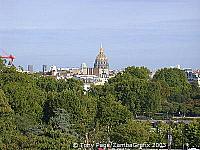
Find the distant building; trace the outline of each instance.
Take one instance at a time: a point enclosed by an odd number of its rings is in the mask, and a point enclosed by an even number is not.
[[[43,76],[47,71],[47,65],[42,65],[42,70]]]
[[[94,72],[94,68],[87,68],[87,75],[94,75],[95,73]]]
[[[197,82],[200,88],[200,70],[197,70],[193,71],[193,73],[194,77]]]
[[[184,69],[186,76],[189,82],[193,82],[194,78],[193,74],[193,70],[191,68],[187,68],[185,69]]]
[[[199,87],[200,85],[200,71],[198,70],[194,71],[190,68],[186,68],[188,69],[184,69],[186,76],[189,82],[192,83],[196,82],[198,85]]]
[[[83,82],[88,84],[100,82],[98,81],[100,80],[98,76],[92,75],[74,75],[74,78],[82,80]]]
[[[78,74],[76,75],[81,74],[81,69],[79,68],[70,68],[69,70],[72,75]]]
[[[80,67],[76,68],[58,68],[55,66],[51,66],[49,72],[45,73],[45,75],[49,75],[53,76],[57,79],[64,79],[75,78],[83,81],[84,85],[84,89],[87,90],[90,86],[91,84],[98,85],[102,85],[106,82],[108,81],[109,77],[111,77],[115,76],[116,72],[114,71],[109,71],[109,68],[108,59],[104,53],[104,49],[101,44],[98,55],[96,57],[93,68],[89,67],[87,67],[86,63],[82,63]],[[43,65],[43,71],[44,73],[46,69],[46,65]]]
[[[108,59],[104,53],[104,48],[102,47],[102,43],[100,47],[99,53],[96,57],[94,65],[94,74],[100,77],[101,78],[109,78],[109,66]]]
[[[81,66],[81,74],[86,75],[87,73],[87,68],[88,70],[86,63],[82,63]]]
[[[33,73],[33,65],[28,65],[28,72]]]
[[[58,76],[58,72],[57,67],[53,65],[53,66],[50,67],[50,71],[52,76]]]

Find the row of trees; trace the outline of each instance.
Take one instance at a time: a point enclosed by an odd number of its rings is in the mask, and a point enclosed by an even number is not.
[[[199,101],[200,89],[195,85],[190,85],[187,81],[183,72],[177,69],[162,69],[155,73],[153,80],[150,77],[150,72],[147,68],[141,67],[127,67],[124,72],[118,74],[103,86],[94,86],[84,95],[83,84],[81,81],[73,79],[63,80],[55,80],[54,78],[17,72],[14,67],[8,68],[0,62],[0,149],[64,149],[72,149],[71,145],[75,142],[96,143],[106,143],[110,142],[125,143],[163,142],[167,144],[167,135],[170,129],[173,135],[173,143],[174,147],[180,147],[184,141],[188,143],[192,146],[196,146],[200,141],[200,123],[194,121],[188,125],[182,124],[174,124],[170,125],[161,123],[158,123],[159,131],[152,127],[151,122],[143,122],[135,120],[135,116],[142,113],[151,114],[158,112],[173,113],[181,111],[187,114],[199,115]]]
[[[110,79],[106,85],[102,87],[95,87],[91,89],[91,93],[97,96],[100,96],[110,94],[114,95],[117,101],[121,103],[129,109],[134,115],[138,113],[141,114],[144,112],[147,113],[152,114],[156,112],[162,112],[166,114],[172,114],[180,112],[190,116],[200,115],[199,103],[200,97],[200,89],[196,83],[190,84],[188,82],[184,72],[182,70],[175,68],[165,68],[157,71],[152,79],[150,76],[150,72],[147,68],[143,67],[128,67],[122,72],[118,74],[114,77]]]

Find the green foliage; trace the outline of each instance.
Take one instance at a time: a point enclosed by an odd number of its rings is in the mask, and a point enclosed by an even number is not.
[[[132,116],[130,111],[124,106],[119,102],[116,102],[113,96],[111,95],[107,95],[106,97],[102,97],[98,100],[97,107],[97,117],[103,126],[106,125],[118,126],[119,125],[127,122],[131,117]]]
[[[199,139],[200,135],[200,127],[199,122],[192,122],[188,125],[182,124],[174,124],[158,123],[157,128],[152,128],[151,123],[137,121],[133,118],[138,114],[153,114],[160,111],[170,116],[175,112],[181,112],[181,114],[189,114],[194,116],[200,114],[199,89],[195,84],[190,86],[187,82],[182,71],[175,69],[164,69],[159,71],[155,74],[154,79],[150,79],[150,71],[144,67],[129,67],[109,80],[104,86],[94,86],[84,95],[83,84],[81,81],[73,79],[65,80],[57,80],[53,78],[17,72],[14,67],[8,68],[0,62],[0,149],[71,149],[70,145],[74,142],[85,142],[89,143],[110,142],[128,143],[157,142],[166,143],[169,130],[173,133],[173,147],[180,148],[182,141],[187,142],[192,146],[196,146],[200,143]]]
[[[64,90],[72,90],[76,91],[83,92],[83,88],[82,84],[83,85],[82,81],[74,79],[69,79],[65,81],[66,80],[55,80],[54,78],[50,77],[35,76],[38,78],[35,78],[36,85],[42,89],[40,90],[45,90],[47,92],[51,92],[55,91],[58,92],[62,92]]]
[[[6,98],[4,93],[3,90],[0,89],[0,116],[4,115],[11,112],[12,111],[11,107],[8,102],[7,98]]]
[[[3,61],[0,57],[0,71],[1,73],[4,66],[3,63]]]
[[[13,109],[15,113],[21,115],[19,116],[23,116],[24,114],[28,115],[35,120],[39,120],[42,116],[44,100],[46,99],[45,93],[42,91],[38,90],[38,88],[31,86],[33,85],[28,84],[25,86],[18,82],[12,82],[14,83],[9,83],[4,86],[4,90],[7,96],[8,95],[9,95],[8,99],[12,109]]]
[[[116,75],[115,77],[110,79],[109,82],[110,83],[115,82],[119,82],[123,80],[127,80],[127,81],[132,78],[144,79],[146,80],[150,79],[150,71],[145,67],[137,67],[131,66],[133,67],[127,67],[123,72]]]
[[[200,88],[196,82],[194,82],[191,84],[192,90],[191,89],[192,93],[191,91],[191,97],[194,99],[200,99]]]
[[[175,68],[163,68],[165,69],[158,70],[155,74],[153,78],[153,79],[157,81],[161,81],[166,88],[164,89],[162,89],[166,91],[168,87],[169,88],[170,94],[170,96],[167,95],[169,100],[177,102],[183,102],[187,100],[190,96],[191,86],[188,82],[185,74],[182,70]]]
[[[130,111],[134,114],[144,112],[155,112],[159,110],[160,110],[161,106],[162,95],[161,94],[161,86],[159,82],[151,81],[150,78],[150,72],[147,68],[143,67],[128,67],[121,73],[110,79],[108,85],[105,86],[110,87],[111,87],[109,91],[111,91],[116,96],[118,101],[121,101],[123,105],[127,106]]]
[[[181,148],[183,144],[185,141],[184,141],[186,137],[183,136],[185,136],[184,133],[184,124],[180,123],[182,124],[179,124],[175,125],[173,132],[172,136],[173,134],[173,143],[174,147],[179,148]]]
[[[195,121],[191,123],[187,126],[185,126],[185,130],[184,131],[186,139],[185,140],[188,144],[189,142],[189,146],[192,147],[198,147],[200,142],[200,123],[199,121]]]
[[[69,132],[70,128],[69,130],[70,126],[70,117],[65,110],[66,109],[56,109],[54,112],[54,118],[53,116],[50,120],[50,124],[54,127],[53,128],[58,129],[65,130],[63,131]]]
[[[111,140],[116,142],[119,143],[144,143],[148,141],[149,141],[149,137],[150,127],[148,124],[139,122],[133,120],[129,120],[126,124],[122,124],[116,127],[115,128],[112,133],[112,137]]]
[[[49,95],[54,91],[58,91],[61,96],[62,94],[61,92],[67,89],[78,92],[76,94],[80,95],[83,93],[82,89],[82,83],[78,81],[74,80],[69,80],[65,82],[64,80],[60,81],[56,81],[55,79],[51,79],[47,78],[47,80],[43,77],[36,75],[31,75],[24,73],[17,72],[14,67],[8,68],[2,65],[1,64],[0,82],[0,86],[2,90],[0,88],[0,116],[1,114],[0,123],[0,149],[21,149],[25,148],[38,149],[57,149],[69,147],[72,140],[77,139],[71,135],[53,128],[49,128],[43,121],[45,109],[45,104],[47,103]],[[35,127],[41,124],[45,125],[41,130]],[[40,80],[44,85],[49,85],[45,87],[39,84]],[[53,135],[58,135],[56,137]],[[41,80],[44,80],[43,83]]]

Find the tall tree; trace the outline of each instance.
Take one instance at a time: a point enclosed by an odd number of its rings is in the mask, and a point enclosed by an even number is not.
[[[167,85],[168,85],[170,92],[170,96],[168,98],[169,100],[177,102],[183,102],[190,98],[191,85],[188,82],[185,74],[184,71],[181,70],[176,68],[165,68],[157,71],[154,76],[153,79],[157,81],[163,81],[161,82]]]

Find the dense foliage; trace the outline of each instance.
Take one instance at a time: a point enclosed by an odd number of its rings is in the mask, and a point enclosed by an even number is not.
[[[82,143],[107,143],[111,142],[124,143],[142,143],[146,142],[153,143],[160,142],[167,143],[167,134],[172,131],[173,139],[173,146],[176,148],[180,147],[187,142],[191,146],[197,146],[200,142],[200,122],[194,121],[188,124],[160,123],[153,127],[150,121],[142,121],[137,119],[141,114],[151,117],[157,117],[153,114],[160,112],[168,115],[168,118],[174,114],[181,112],[190,115],[200,115],[200,102],[199,98],[200,94],[200,89],[195,84],[189,85],[182,71],[177,69],[162,69],[157,72],[152,80],[150,77],[150,72],[147,68],[141,67],[129,67],[109,80],[104,86],[94,86],[85,94],[83,88],[83,82],[74,79],[64,80],[56,80],[51,77],[45,77],[37,75],[17,72],[14,67],[9,68],[5,66],[0,61],[0,149],[72,149],[73,142]]]
[[[162,87],[161,92],[163,96],[163,100],[162,111],[164,112],[177,113],[181,113],[185,115],[194,116],[196,116],[200,114],[200,106],[199,108],[200,96],[199,98],[200,89],[196,83],[190,84],[187,80],[185,73],[181,70],[176,68],[163,68],[165,69],[158,70],[155,74],[153,78],[154,81],[160,82],[160,83]]]

